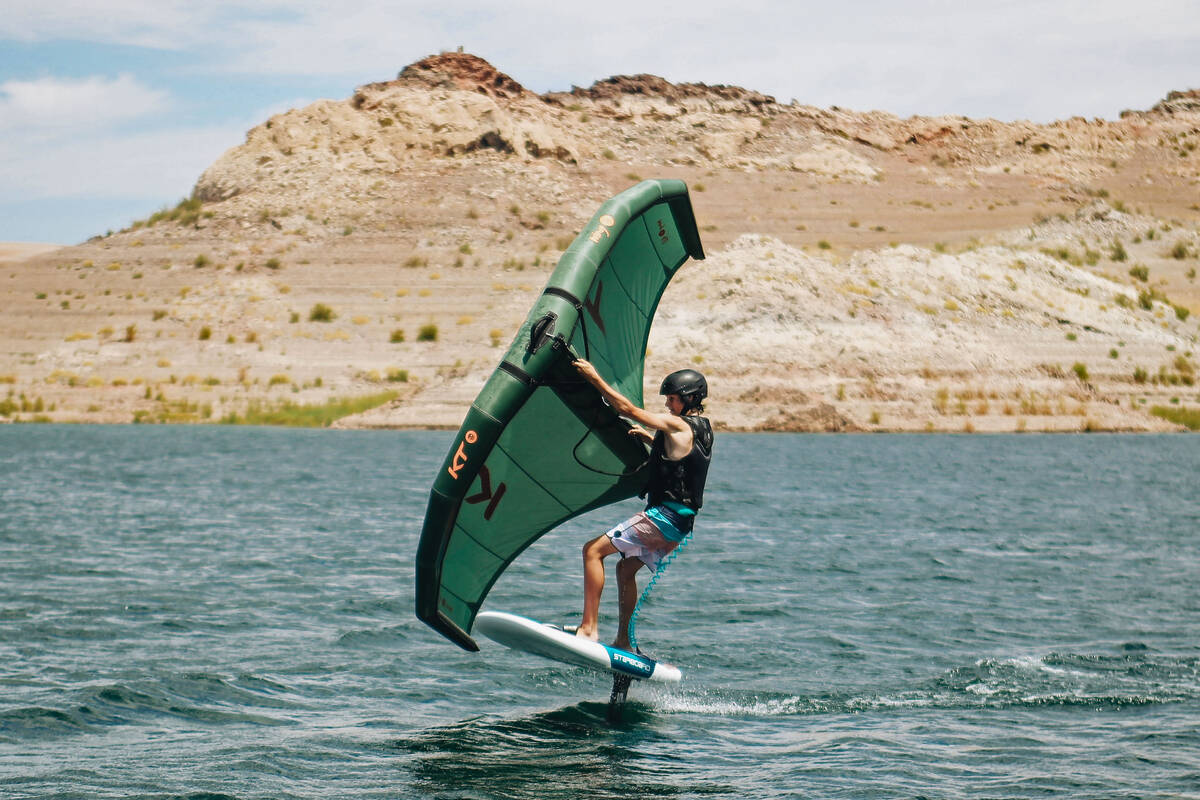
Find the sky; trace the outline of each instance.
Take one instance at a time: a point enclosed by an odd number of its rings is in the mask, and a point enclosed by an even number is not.
[[[1172,90],[1200,87],[1200,0],[956,0],[863,0],[835,2],[740,0],[735,3],[611,0],[594,3],[537,0],[421,2],[366,0],[344,5],[323,0],[0,0],[0,240],[69,244],[124,227],[188,196],[202,171],[269,116],[323,98],[347,99],[360,84],[393,78],[403,67],[433,53],[464,47],[535,92],[566,90],[619,74],[652,73],[672,81],[733,84],[806,105],[892,112],[901,116],[950,114],[1043,122],[1075,116],[1115,119],[1124,108],[1147,109]]]

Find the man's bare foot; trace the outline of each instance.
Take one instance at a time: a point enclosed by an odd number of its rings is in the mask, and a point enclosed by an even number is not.
[[[616,649],[631,651],[631,646],[629,640],[619,638],[615,640],[610,646]]]
[[[575,629],[575,635],[593,642],[598,641],[598,633],[596,629],[585,629],[582,625]]]

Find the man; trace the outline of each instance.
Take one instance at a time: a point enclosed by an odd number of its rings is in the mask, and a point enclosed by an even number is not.
[[[656,572],[665,557],[686,537],[703,502],[703,489],[711,457],[713,434],[709,421],[701,415],[707,392],[706,380],[699,372],[687,369],[671,373],[663,381],[659,393],[666,396],[665,405],[668,413],[656,413],[640,408],[608,384],[588,361],[579,358],[573,363],[583,377],[599,390],[617,414],[637,422],[629,432],[651,444],[646,489],[647,508],[586,544],[583,549],[584,573],[584,612],[575,634],[593,641],[598,641],[598,610],[605,579],[604,559],[615,552],[620,554],[617,570],[619,617],[618,634],[612,646],[627,650],[630,646],[628,627],[637,601],[636,573],[644,564]]]

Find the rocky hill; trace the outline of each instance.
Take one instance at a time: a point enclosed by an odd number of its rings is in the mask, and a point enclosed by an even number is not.
[[[560,253],[601,201],[646,176],[687,180],[709,259],[688,266],[668,290],[652,335],[647,375],[699,364],[713,387],[712,417],[724,428],[750,430],[1165,430],[1177,427],[1148,411],[1200,406],[1195,380],[1200,291],[1200,106],[1197,91],[1173,92],[1148,111],[1125,111],[1115,120],[1073,118],[1048,125],[814,108],[738,87],[672,83],[650,75],[612,77],[582,89],[538,95],[476,56],[448,52],[405,67],[394,80],[360,86],[349,99],[321,101],[265,120],[200,176],[192,198],[113,235],[4,264],[0,419],[208,421],[261,409],[394,391],[395,400],[339,424],[362,426],[455,426],[514,332]]]

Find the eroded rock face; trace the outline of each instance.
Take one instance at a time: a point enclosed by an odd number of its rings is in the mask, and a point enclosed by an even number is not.
[[[773,97],[736,86],[676,83],[648,74],[614,76],[571,91],[537,95],[478,56],[460,52],[432,55],[404,68],[394,80],[361,85],[347,100],[324,100],[278,115],[248,132],[246,143],[227,152],[200,177],[194,195],[208,203],[251,193],[261,198],[302,197],[329,208],[330,219],[361,213],[353,204],[337,203],[337,197],[363,196],[381,178],[414,165],[479,153],[498,154],[518,162],[547,161],[570,167],[595,159],[802,173],[860,183],[878,181],[888,156],[899,155],[914,163],[1059,180],[1085,180],[1109,172],[1114,160],[1128,157],[1144,135],[1147,117],[1168,118],[1184,126],[1200,111],[1200,89],[1172,93],[1152,109],[1115,122],[1077,118],[1044,125],[950,116],[900,118],[882,111],[861,112],[778,103]]]
[[[225,200],[247,192],[277,196],[325,194],[330,187],[340,188],[342,195],[361,191],[379,178],[419,159],[449,157],[489,150],[522,159],[552,159],[573,165],[578,160],[579,146],[571,132],[557,124],[549,107],[539,98],[477,56],[458,53],[432,56],[403,69],[396,80],[362,85],[347,101],[324,100],[276,116],[248,132],[246,143],[228,151],[202,174],[194,194],[205,202]]]

